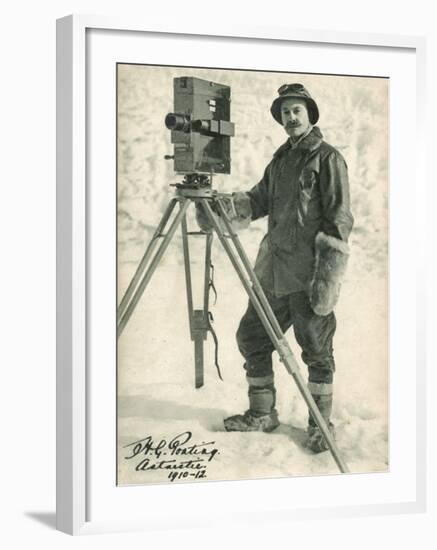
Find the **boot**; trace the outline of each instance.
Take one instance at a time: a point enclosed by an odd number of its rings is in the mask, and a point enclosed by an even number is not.
[[[335,438],[335,430],[334,426],[330,420],[332,409],[333,395],[332,391],[333,387],[332,384],[315,383],[311,382],[308,385],[313,398],[333,437]],[[329,448],[320,429],[310,414],[308,424],[306,446],[308,448],[314,453],[320,453],[328,450]]]
[[[226,431],[239,431],[246,432],[251,431],[266,432],[270,432],[279,426],[278,414],[275,408],[276,392],[273,382],[273,376],[269,376],[257,378],[247,376],[247,380],[249,384],[248,397],[249,395],[249,408],[243,415],[234,415],[224,420],[224,426]]]

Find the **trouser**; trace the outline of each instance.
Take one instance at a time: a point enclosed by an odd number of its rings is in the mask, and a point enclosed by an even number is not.
[[[297,292],[285,296],[277,297],[269,293],[265,293],[284,334],[293,325],[296,339],[302,350],[302,359],[308,367],[308,378],[309,386],[332,384],[335,367],[333,355],[333,338],[336,327],[336,321],[334,313],[324,316],[320,316],[314,313],[310,305],[308,297],[305,292]],[[272,357],[274,346],[265,330],[253,305],[249,302],[248,308],[241,320],[236,336],[239,349],[245,360],[244,366],[248,379],[259,386],[273,382]],[[258,378],[259,384],[255,383]]]

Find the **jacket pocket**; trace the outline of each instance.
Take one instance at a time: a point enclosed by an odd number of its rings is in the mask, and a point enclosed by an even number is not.
[[[318,177],[315,171],[308,168],[303,170],[299,182],[299,190],[297,204],[296,218],[294,230],[294,239],[298,247],[307,245],[309,240],[312,240],[314,227],[313,226],[318,224],[319,214],[319,209],[317,205],[318,185],[317,186]]]
[[[298,218],[298,223],[303,226],[303,220],[306,216],[308,212],[308,207],[311,200],[312,199],[316,181],[316,176],[313,170],[309,169],[304,169],[301,177],[299,183],[299,196],[298,213],[302,214]]]

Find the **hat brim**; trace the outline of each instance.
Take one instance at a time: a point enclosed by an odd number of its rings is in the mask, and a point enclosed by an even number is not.
[[[306,102],[309,116],[309,120],[312,125],[316,124],[319,118],[319,112],[318,107],[315,101],[311,98],[302,97],[302,95],[294,94],[285,94],[276,98],[273,102],[271,108],[271,113],[274,119],[282,126],[281,109],[281,104],[283,100],[291,98],[295,98],[302,99]]]

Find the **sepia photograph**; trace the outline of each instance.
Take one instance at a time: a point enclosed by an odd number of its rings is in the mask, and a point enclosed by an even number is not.
[[[388,313],[389,207],[389,78],[354,75],[317,74],[117,63],[117,403],[117,486],[196,482],[389,472],[389,318]]]

